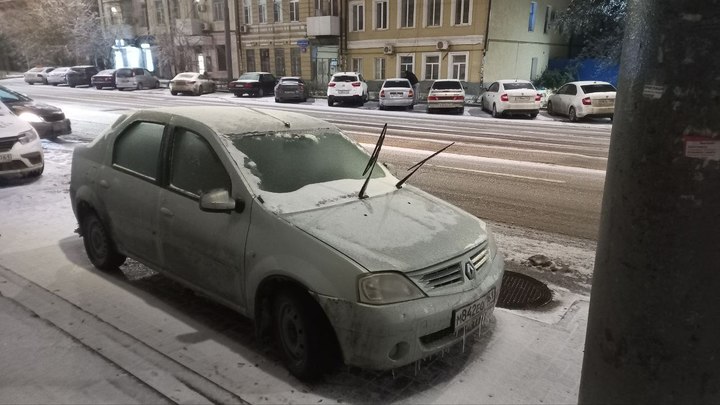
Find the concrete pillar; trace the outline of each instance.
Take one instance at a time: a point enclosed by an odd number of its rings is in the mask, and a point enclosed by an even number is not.
[[[630,0],[608,164],[579,398],[580,404],[603,403],[651,404],[702,403],[720,403],[720,48],[717,41],[720,33],[720,1],[692,0]]]

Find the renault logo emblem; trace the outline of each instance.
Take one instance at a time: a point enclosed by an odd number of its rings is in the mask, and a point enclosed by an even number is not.
[[[465,269],[465,273],[466,277],[470,280],[473,280],[476,276],[476,272],[474,267],[472,263],[470,262],[466,262]]]

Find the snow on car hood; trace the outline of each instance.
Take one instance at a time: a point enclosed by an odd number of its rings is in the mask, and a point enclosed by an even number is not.
[[[487,238],[485,223],[469,214],[439,199],[410,186],[406,186],[402,189],[361,200],[357,199],[343,203],[312,210],[280,215],[297,227],[331,246],[370,271],[396,270],[405,272],[424,268],[452,258],[479,244]]]

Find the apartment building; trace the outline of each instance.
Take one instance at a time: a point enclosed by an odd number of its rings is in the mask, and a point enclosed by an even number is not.
[[[340,33],[340,0],[98,0],[102,21],[115,40],[113,51],[116,66],[132,65],[145,67],[169,78],[180,70],[204,71],[214,78],[223,79],[229,76],[235,78],[244,71],[268,71],[278,76],[291,75],[315,77],[316,57],[327,58],[332,51],[336,59]],[[229,63],[225,55],[229,49],[231,57]],[[226,34],[226,20],[229,28]]]

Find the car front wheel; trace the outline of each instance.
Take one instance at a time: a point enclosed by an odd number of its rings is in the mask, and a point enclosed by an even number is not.
[[[301,379],[310,380],[315,378],[326,372],[332,361],[332,357],[335,353],[329,331],[329,325],[318,307],[307,294],[298,290],[291,289],[280,292],[276,297],[274,303],[274,313],[276,337],[285,359],[286,366],[292,374]]]
[[[107,229],[94,212],[86,215],[82,221],[82,232],[83,240],[86,252],[90,260],[95,267],[102,270],[113,270],[118,268],[125,261],[126,257],[120,254],[116,249]]]

